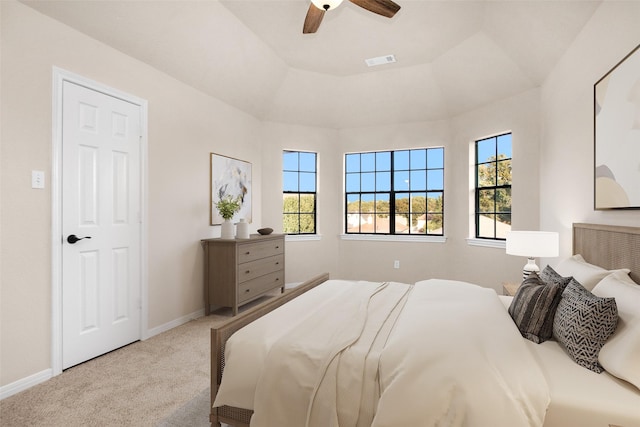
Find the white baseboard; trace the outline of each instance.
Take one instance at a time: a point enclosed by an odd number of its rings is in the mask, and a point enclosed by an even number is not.
[[[42,371],[21,379],[9,384],[0,387],[0,400],[4,399],[50,379],[53,377],[53,369],[47,369]],[[204,316],[204,308],[154,328],[148,330],[143,335],[143,340],[147,339],[198,318]]]
[[[46,381],[52,378],[53,374],[52,369],[47,369],[40,372],[31,375],[4,386],[0,387],[0,400],[2,400],[27,389],[41,383]]]
[[[148,330],[143,337],[143,341],[154,336],[172,329],[186,323],[190,321],[204,316],[204,308],[164,324]]]

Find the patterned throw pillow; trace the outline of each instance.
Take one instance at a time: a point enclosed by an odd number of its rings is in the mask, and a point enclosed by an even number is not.
[[[616,330],[618,319],[618,313],[615,298],[603,298],[595,296],[573,278],[565,290],[558,305],[553,324],[553,336],[565,349],[571,358],[578,364],[597,373],[601,373],[604,370],[598,361],[598,353],[607,340]]]
[[[567,277],[562,276],[554,270],[551,266],[547,265],[542,271],[539,275],[543,282],[547,284],[552,283],[557,283],[561,285],[564,290],[572,278],[571,276]]]
[[[523,337],[524,337],[536,343],[541,343],[552,338],[554,315],[557,307],[565,287],[565,285],[556,281],[551,281],[546,283],[535,273],[531,273],[522,283],[518,289],[508,310]]]

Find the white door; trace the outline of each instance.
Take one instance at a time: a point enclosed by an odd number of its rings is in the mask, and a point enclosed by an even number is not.
[[[141,338],[141,117],[140,106],[70,82],[64,81],[62,93],[62,195],[62,369],[67,368],[135,341]]]

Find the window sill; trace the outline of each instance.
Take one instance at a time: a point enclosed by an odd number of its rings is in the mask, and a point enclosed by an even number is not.
[[[404,242],[421,243],[445,243],[447,239],[445,236],[431,236],[401,235],[384,235],[362,234],[341,234],[340,236],[341,240],[368,241]]]
[[[488,248],[506,249],[506,241],[502,240],[479,239],[477,238],[466,238],[468,246],[490,247]]]
[[[299,241],[317,241],[321,240],[321,235],[317,234],[285,234],[285,241],[292,241],[290,242]]]

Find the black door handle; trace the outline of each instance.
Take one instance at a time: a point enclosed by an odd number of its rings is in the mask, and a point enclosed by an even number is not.
[[[87,239],[91,239],[91,236],[87,236],[80,238],[73,234],[72,234],[67,237],[67,242],[71,244],[74,244],[80,240]]]

